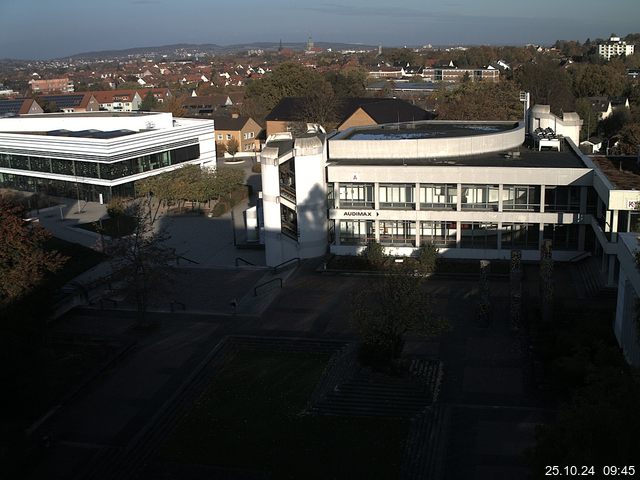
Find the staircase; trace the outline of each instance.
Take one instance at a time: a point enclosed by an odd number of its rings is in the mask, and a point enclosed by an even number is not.
[[[576,263],[573,267],[572,275],[578,287],[578,294],[580,298],[591,299],[616,298],[617,288],[606,286],[606,275],[600,271],[600,264],[601,260],[597,258],[591,257]]]

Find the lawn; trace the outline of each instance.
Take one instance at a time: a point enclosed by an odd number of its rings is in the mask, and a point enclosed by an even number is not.
[[[160,453],[160,461],[214,465],[270,472],[272,478],[338,479],[368,478],[398,479],[408,424],[401,419],[336,417],[300,415],[328,360],[326,355],[241,350],[220,371],[181,421],[162,447]]]

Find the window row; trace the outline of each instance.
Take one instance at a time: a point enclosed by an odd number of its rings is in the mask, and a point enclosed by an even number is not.
[[[113,180],[197,159],[200,155],[199,144],[153,154],[147,155],[112,163],[102,163],[41,157],[0,154],[0,167],[22,170],[108,180]]]
[[[462,210],[483,210],[498,211],[501,196],[503,211],[524,211],[539,212],[541,208],[541,187],[525,185],[503,185],[501,194],[499,185],[476,185],[462,184],[460,191],[460,204]],[[418,188],[418,197],[415,196],[416,184],[380,184],[378,188],[378,200],[380,209],[414,209],[418,203],[421,209],[456,210],[458,203],[458,188],[456,184],[420,184]],[[338,204],[340,208],[375,208],[374,183],[340,183],[336,200],[333,185],[329,184],[329,208],[335,208]],[[546,186],[544,211],[551,212],[580,212],[580,186]]]
[[[428,242],[439,247],[458,248],[458,228],[460,232],[459,248],[484,249],[509,249],[538,250],[540,242],[540,225],[536,224],[503,223],[499,230],[497,223],[483,222],[430,221],[379,221],[379,242],[386,246],[416,246],[417,238],[422,243]],[[364,245],[377,239],[375,222],[371,220],[339,220],[338,232],[340,245]],[[578,240],[579,224],[559,225],[545,224],[542,238],[552,240],[553,248],[559,250],[578,250]]]

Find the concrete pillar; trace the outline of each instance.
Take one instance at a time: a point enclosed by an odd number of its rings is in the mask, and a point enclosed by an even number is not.
[[[607,286],[610,287],[615,287],[615,265],[616,259],[617,261],[616,255],[608,255],[609,259],[608,260],[608,265]]]
[[[380,221],[378,220],[374,220],[375,238],[375,240],[378,244],[380,241]]]
[[[498,224],[497,239],[498,244],[497,245],[498,250],[502,250],[502,222],[499,222]],[[500,203],[499,208],[501,212],[501,202],[502,204],[501,200]]]
[[[461,208],[462,202],[462,184],[458,183],[457,186],[457,200],[456,211],[460,211],[463,209]],[[459,224],[458,222],[458,233],[459,231]],[[458,240],[458,245],[459,243],[459,238]]]
[[[545,197],[546,186],[544,185],[540,185],[540,212],[543,213],[545,212]]]
[[[334,182],[334,208],[339,210],[340,206],[340,183],[338,182]]]
[[[498,212],[502,212],[503,210],[503,189],[504,185],[503,184],[499,184],[498,187],[498,196],[499,194],[498,203]]]
[[[374,193],[374,209],[379,211],[380,207],[379,196],[379,183],[375,182],[373,187]]]
[[[420,183],[415,183],[414,201],[415,205],[415,209],[416,211],[420,211]]]
[[[419,247],[421,243],[420,242],[420,221],[418,220],[416,220],[415,225],[415,243],[416,247]]]
[[[611,214],[611,231],[612,233],[611,238],[611,242],[616,242],[617,240],[618,224],[618,210],[613,210]]]
[[[342,220],[336,219],[334,222],[334,244],[338,246],[340,245],[340,231],[341,225],[340,225]]]
[[[461,228],[461,222],[457,220],[456,225],[456,248],[461,248],[461,239],[462,235]],[[460,196],[458,196],[458,209],[460,206]]]
[[[584,216],[587,212],[587,200],[588,192],[587,187],[581,187],[580,190],[580,213]]]
[[[544,223],[540,223],[539,226],[539,234],[538,251],[540,252],[542,248],[544,237]]]

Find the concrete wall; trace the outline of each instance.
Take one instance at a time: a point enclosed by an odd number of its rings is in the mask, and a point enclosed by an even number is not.
[[[486,153],[506,151],[519,148],[524,141],[525,129],[521,122],[516,128],[503,132],[480,135],[438,138],[402,139],[376,140],[360,140],[342,139],[348,135],[349,130],[345,131],[344,135],[329,140],[329,150],[332,158],[343,159],[399,159],[422,158],[435,158],[476,155]],[[440,124],[446,126],[448,122],[429,121],[424,123]],[[458,125],[462,123],[473,124],[480,124],[488,122],[453,122]]]
[[[61,129],[73,131],[80,131],[90,129],[105,131],[124,129],[138,131],[151,128],[160,129],[168,129],[173,127],[173,118],[171,113],[161,113],[143,114],[120,116],[115,113],[104,112],[100,113],[93,112],[80,113],[74,114],[58,113],[44,114],[40,116],[20,116],[0,119],[0,132],[42,132]]]
[[[636,234],[626,233],[619,236],[617,257],[620,265],[616,314],[614,326],[614,332],[626,359],[633,366],[640,367],[640,348],[638,326],[635,319],[636,313],[636,302],[639,296],[640,288],[640,273],[635,263],[634,254],[640,247]]]
[[[576,146],[580,143],[580,129],[583,122],[575,112],[565,112],[561,118],[551,113],[549,105],[535,105],[530,109],[529,116],[529,126],[531,133],[538,127],[544,129],[549,128],[553,129],[556,133],[565,137],[569,137]]]

